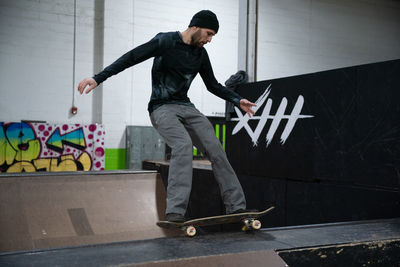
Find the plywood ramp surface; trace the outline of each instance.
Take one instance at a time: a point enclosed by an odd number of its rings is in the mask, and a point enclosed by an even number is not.
[[[0,177],[0,252],[10,251],[60,247],[153,238],[166,236],[165,232],[154,224],[165,215],[165,190],[158,173],[137,173],[132,174],[83,175],[75,174],[58,176],[58,175],[10,177]]]

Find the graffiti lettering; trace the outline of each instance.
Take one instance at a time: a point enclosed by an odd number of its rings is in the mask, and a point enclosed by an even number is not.
[[[48,147],[58,152],[62,152],[64,149],[64,145],[67,145],[75,147],[81,150],[85,148],[86,147],[85,143],[85,139],[83,137],[83,132],[82,128],[76,130],[68,133],[64,135],[61,135],[58,127],[56,130],[51,136],[46,143]]]
[[[97,170],[104,170],[104,133],[102,125],[81,125],[77,124],[73,125],[52,125],[45,123],[6,123],[0,122],[0,172],[30,172],[43,171],[54,172],[58,171]]]

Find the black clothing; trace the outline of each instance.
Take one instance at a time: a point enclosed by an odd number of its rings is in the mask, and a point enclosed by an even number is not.
[[[93,77],[98,84],[101,83],[111,76],[117,74],[125,69],[152,57],[154,57],[152,72],[152,93],[148,108],[150,113],[158,107],[164,104],[174,104],[193,105],[187,95],[190,86],[197,73],[200,73],[208,91],[224,99],[233,103],[239,107],[241,97],[236,93],[221,85],[215,78],[208,55],[205,48],[193,46],[184,43],[179,32],[169,32],[167,33],[160,33],[148,42],[133,49],[122,56],[102,71]]]
[[[225,82],[225,86],[229,89],[235,91],[237,86],[244,84],[248,82],[248,75],[245,71],[241,70],[235,74],[230,76],[230,78],[226,81]],[[225,117],[226,121],[230,121],[231,119],[231,113],[234,112],[234,108],[232,103],[228,102],[226,102],[225,109]]]

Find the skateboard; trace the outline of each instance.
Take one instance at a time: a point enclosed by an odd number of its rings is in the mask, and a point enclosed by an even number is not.
[[[249,212],[233,214],[223,215],[208,217],[194,219],[179,223],[172,222],[166,221],[160,221],[156,223],[158,227],[170,229],[173,228],[178,228],[182,230],[187,236],[191,237],[195,236],[197,231],[196,227],[225,224],[239,222],[243,222],[242,231],[260,230],[261,226],[261,223],[258,218],[265,215],[274,209],[276,207],[272,206],[264,211],[258,212]]]

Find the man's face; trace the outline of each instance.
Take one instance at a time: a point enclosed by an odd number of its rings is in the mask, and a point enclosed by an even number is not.
[[[215,34],[215,31],[211,29],[205,28],[197,28],[197,30],[192,36],[191,45],[197,46],[198,47],[202,47],[206,44],[210,42],[211,42],[212,38]]]

